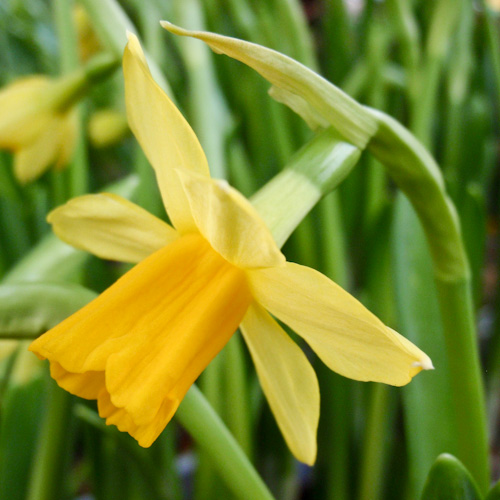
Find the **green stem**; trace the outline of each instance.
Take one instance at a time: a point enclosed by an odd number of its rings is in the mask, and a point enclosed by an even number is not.
[[[409,470],[409,482],[408,489],[409,497],[418,498],[421,492],[430,469],[438,455],[445,452],[457,455],[457,433],[455,429],[454,410],[451,397],[451,381],[448,366],[444,335],[432,267],[432,261],[422,228],[412,207],[403,194],[399,193],[394,207],[393,250],[393,262],[398,314],[398,327],[405,336],[430,356],[437,370],[420,375],[402,389],[405,417],[406,441]]]
[[[124,10],[116,0],[81,0],[91,19],[95,30],[99,37],[104,43],[114,54],[116,58],[121,58],[127,41],[127,31],[134,33],[137,31]],[[167,94],[172,98],[173,94],[166,79],[154,60],[148,57],[146,52],[146,56],[152,74],[154,79]]]
[[[470,273],[456,213],[444,190],[444,184],[437,167],[431,157],[405,129],[384,115],[379,114],[380,128],[369,146],[373,153],[383,162],[398,185],[410,199],[422,223],[432,255],[447,352],[447,357],[452,388],[453,426],[461,431],[455,437],[459,457],[470,470],[485,492],[489,479],[488,451],[484,399],[480,371],[471,293]],[[414,129],[425,142],[429,143],[431,135],[431,118],[434,114],[438,78],[450,35],[457,17],[457,7],[444,0],[436,6],[427,46],[427,69],[431,69],[430,83],[426,72],[426,88],[423,102],[414,102]]]
[[[321,236],[320,240],[321,254],[323,256],[322,269],[325,274],[338,284],[344,288],[349,288],[349,273],[347,265],[346,250],[346,243],[342,223],[342,216],[339,196],[337,192],[333,192],[324,197],[318,206],[321,211]]]
[[[324,57],[322,57],[323,63],[327,77],[332,81],[338,83],[344,79],[353,59],[353,33],[351,16],[348,14],[346,3],[342,0],[325,0],[324,5],[325,12],[322,18],[322,34],[325,39]]]
[[[65,74],[77,69],[79,65],[79,61],[77,32],[74,25],[73,16],[73,12],[74,2],[66,0],[55,0],[53,5],[60,48],[59,52],[61,73]],[[88,164],[83,130],[84,128],[84,122],[83,118],[84,110],[83,105],[78,105],[78,117],[79,127],[78,129],[75,149],[71,163],[69,167],[69,182],[67,193],[69,198],[84,194],[88,191]],[[54,176],[62,177],[60,172],[53,172]]]
[[[69,449],[69,423],[71,416],[72,401],[71,395],[57,386],[55,382],[51,381],[46,417],[39,435],[38,448],[34,458],[34,467],[26,500],[53,500],[61,497],[64,483],[59,479],[64,475],[63,470],[67,460],[67,454],[65,450]]]
[[[368,401],[361,455],[359,487],[358,494],[359,500],[377,500],[382,498],[385,478],[394,434],[390,431],[393,426],[396,413],[396,392],[393,388],[379,384],[369,384],[367,388],[368,392]],[[376,226],[372,226],[369,234],[366,238],[366,246],[371,250],[365,255],[364,284],[364,289],[366,304],[385,324],[394,325],[395,321],[394,301],[395,297],[390,243],[391,221],[392,212],[386,209],[378,218]]]
[[[233,437],[198,388],[194,384],[187,393],[175,416],[195,439],[200,447],[212,456],[213,463],[218,470],[226,484],[237,497],[242,500],[271,500],[273,497]]]
[[[476,334],[469,267],[457,217],[441,186],[441,192],[427,199],[428,209],[433,212],[427,214],[417,190],[406,190],[422,222],[433,257],[437,290],[447,354],[447,359],[452,393],[453,425],[456,430],[456,444],[458,457],[471,472],[485,493],[489,483],[488,447],[484,398]],[[413,103],[413,131],[426,144],[431,143],[432,121],[436,105],[438,83],[444,58],[448,48],[449,39],[462,10],[470,7],[465,3],[458,8],[452,0],[441,0],[435,8],[427,43],[427,59],[421,74],[424,96]],[[447,256],[456,259],[448,269],[443,269]],[[443,221],[443,216],[447,217],[445,234],[438,227]],[[437,203],[440,197],[441,209]]]
[[[436,281],[448,355],[448,362],[452,383],[452,394],[454,406],[458,441],[458,457],[472,473],[484,493],[489,484],[488,446],[485,411],[485,405],[480,364],[478,353],[474,314],[470,279],[453,282],[447,282],[436,277]]]
[[[387,459],[387,438],[391,435],[389,431],[393,425],[395,402],[394,394],[390,387],[380,384],[371,386],[369,406],[369,411],[367,417],[367,424],[363,439],[364,443],[360,474],[361,478],[360,489],[357,498],[360,500],[375,500],[381,498],[383,482],[385,476],[384,472]]]
[[[327,129],[319,133],[296,154],[290,161],[287,167],[270,181],[251,198],[253,204],[272,232],[278,246],[282,246],[297,226],[321,198],[336,187],[349,173],[356,164],[360,155],[359,149],[345,142],[331,129]]]
[[[453,206],[444,192],[444,186],[438,170],[432,158],[408,131],[387,116],[380,113],[380,129],[370,145],[372,151],[388,169],[394,180],[409,198],[418,214],[426,235],[432,256],[446,342],[450,374],[453,385],[453,408],[454,424],[463,431],[457,435],[458,456],[472,473],[482,489],[486,490],[489,480],[488,450],[483,389],[479,369],[479,361],[470,290],[470,273],[457,217]],[[461,383],[466,383],[464,388],[459,387]]]
[[[225,394],[226,411],[228,426],[234,436],[247,456],[252,458],[252,448],[251,431],[250,412],[248,407],[249,397],[246,376],[244,353],[241,336],[237,332],[230,340],[223,351],[225,362],[224,364],[226,389]]]
[[[230,121],[229,112],[222,93],[218,86],[212,59],[211,51],[205,45],[201,44],[190,38],[175,39],[179,44],[188,75],[189,81],[188,89],[189,105],[189,111],[193,127],[207,156],[213,177],[220,178],[227,178],[226,159],[225,150]],[[205,29],[205,21],[202,14],[203,10],[198,0],[182,0],[175,2],[174,7],[176,18],[181,25],[190,25],[194,29]]]
[[[217,355],[205,369],[202,374],[199,380],[199,386],[207,402],[218,416],[223,416],[223,402],[224,394],[222,388],[223,353],[222,352]],[[210,455],[202,446],[198,458],[198,466],[196,471],[194,496],[195,500],[215,500],[218,494],[222,494],[221,489],[220,479],[215,473],[214,465]]]
[[[500,101],[500,47],[498,41],[499,35],[499,31],[492,13],[487,5],[486,0],[481,0],[481,2],[484,12],[486,23],[486,28],[489,48],[491,55],[494,74],[494,82],[496,90],[497,106]]]
[[[451,174],[456,183],[458,181],[461,159],[468,144],[465,135],[465,129],[462,118],[466,110],[465,105],[469,97],[469,83],[473,60],[473,31],[474,25],[473,18],[474,12],[468,5],[468,0],[461,0],[462,6],[462,11],[452,49],[453,57],[450,62],[447,77],[447,101],[448,112],[443,159],[443,170],[447,178]],[[460,204],[460,198],[456,198]]]
[[[434,123],[438,87],[442,69],[443,61],[447,53],[450,39],[458,21],[461,7],[457,6],[456,0],[439,0],[436,4],[430,26],[427,42],[425,59],[418,77],[418,92],[412,98],[412,130],[415,134],[426,146],[430,145],[432,137],[432,127]]]
[[[305,18],[303,8],[300,1],[296,0],[272,0],[264,2],[256,2],[257,6],[257,17],[262,30],[265,34],[266,39],[270,41],[267,45],[287,54],[312,69],[317,69],[317,64],[312,37]],[[276,19],[280,19],[280,23],[276,23]]]
[[[64,74],[75,69],[78,65],[77,37],[73,22],[73,1],[69,0],[54,0],[52,4],[53,5],[55,21],[59,46],[60,71]]]
[[[412,100],[415,98],[417,90],[416,85],[416,76],[418,69],[418,65],[420,58],[420,35],[418,26],[415,18],[412,12],[411,2],[404,0],[388,0],[387,5],[391,18],[394,22],[400,38],[401,44],[401,54],[408,77],[408,92]]]
[[[318,442],[328,444],[324,446],[319,446],[317,466],[321,474],[321,481],[324,486],[324,500],[346,500],[350,499],[351,481],[351,449],[353,429],[352,410],[353,412],[352,393],[353,384],[351,380],[344,378],[333,372],[320,361],[314,366],[320,383],[321,397],[321,413],[318,431]]]

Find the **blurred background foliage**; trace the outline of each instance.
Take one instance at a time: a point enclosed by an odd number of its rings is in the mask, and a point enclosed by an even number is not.
[[[164,18],[186,28],[207,30],[252,41],[283,52],[317,71],[361,103],[383,110],[404,124],[428,147],[442,169],[448,192],[457,207],[470,264],[487,407],[492,485],[500,476],[500,394],[499,187],[500,9],[492,2],[449,0],[126,0],[110,2],[122,17],[111,16],[104,27],[93,17],[96,1],[0,0],[0,86],[34,73],[56,77],[72,70],[100,51],[118,52],[109,35],[110,25],[123,34],[124,18],[139,34],[148,53],[168,83],[169,91],[200,138],[215,177],[224,177],[248,197],[281,170],[313,134],[297,116],[267,96],[268,84],[257,73],[228,58],[214,55],[199,41],[171,36],[157,22]],[[283,248],[288,259],[318,268],[354,294],[385,322],[415,342],[432,357],[437,371],[420,375],[407,387],[400,389],[342,379],[315,360],[322,396],[318,462],[312,469],[293,461],[264,400],[240,338],[236,335],[201,377],[199,386],[257,468],[277,499],[373,500],[483,498],[484,486],[477,488],[463,466],[452,458],[441,458],[428,474],[440,453],[455,453],[454,443],[462,438],[449,425],[450,380],[446,376],[443,334],[428,250],[418,223],[408,203],[373,157],[365,153],[357,167],[339,189],[325,198],[302,223]],[[2,341],[0,396],[0,499],[220,499],[233,498],[210,461],[175,420],[149,450],[140,449],[130,437],[104,425],[92,404],[63,395],[48,376],[47,367],[26,350],[26,340]],[[29,330],[39,334],[85,303],[76,292],[51,293],[49,282],[101,292],[128,268],[124,265],[102,261],[66,247],[51,236],[45,217],[51,209],[78,194],[112,189],[165,218],[152,170],[126,125],[122,75],[120,71],[92,88],[79,105],[80,138],[67,170],[50,170],[33,183],[21,185],[12,174],[12,154],[0,151],[0,275],[2,279],[0,321],[4,339],[14,332]],[[25,289],[5,288],[28,282],[43,282],[52,307],[23,315],[6,313],[10,297],[16,312],[38,300]],[[498,486],[487,499],[500,498]]]

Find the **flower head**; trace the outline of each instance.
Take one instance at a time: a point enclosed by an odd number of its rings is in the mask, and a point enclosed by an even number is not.
[[[35,180],[52,164],[60,168],[70,161],[76,143],[78,123],[75,106],[88,89],[114,71],[119,63],[114,56],[100,54],[83,66],[64,76],[57,78],[36,75],[17,80],[0,90],[0,147],[14,152],[14,172],[18,180],[23,183]]]
[[[386,326],[339,286],[315,270],[286,261],[254,207],[226,182],[210,179],[206,158],[192,129],[152,78],[137,38],[130,34],[124,57],[127,112],[130,126],[154,168],[172,227],[117,195],[103,194],[78,197],[52,212],[49,217],[55,232],[64,240],[104,258],[139,263],[91,303],[33,342],[30,349],[51,363],[51,373],[61,387],[84,398],[97,399],[100,416],[137,439],[142,446],[150,446],[169,421],[192,383],[239,326],[250,350],[264,392],[289,447],[298,459],[312,465],[316,455],[316,432],[319,415],[319,390],[316,376],[306,356],[278,324],[271,314],[299,333],[330,368],[350,378],[403,385],[422,369],[433,368],[430,359],[410,342]]]
[[[77,121],[74,109],[70,107],[60,106],[64,91],[67,90],[60,80],[54,80],[44,76],[31,76],[17,80],[0,91],[0,148],[7,149],[14,152],[14,172],[18,180],[23,183],[31,181],[37,178],[53,163],[57,167],[63,167],[70,159],[75,145],[77,130]],[[71,88],[72,82],[68,82]]]

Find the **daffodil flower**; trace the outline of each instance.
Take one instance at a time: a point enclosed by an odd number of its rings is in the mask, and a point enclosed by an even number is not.
[[[24,78],[17,80],[0,91],[0,148],[9,150],[14,153],[14,172],[16,177],[22,184],[33,180],[40,176],[53,163],[57,169],[66,165],[70,159],[76,142],[77,132],[77,118],[73,107],[61,109],[55,102],[59,97],[62,90],[58,82],[48,77],[38,75]]]
[[[48,215],[59,238],[102,258],[139,263],[95,300],[32,343],[30,349],[50,362],[51,374],[62,388],[86,399],[97,399],[99,413],[106,421],[131,434],[144,448],[152,444],[173,416],[188,389],[239,326],[250,351],[260,382],[288,446],[299,460],[312,465],[316,455],[316,433],[319,415],[319,390],[316,376],[304,353],[275,320],[274,316],[298,333],[333,371],[357,380],[382,382],[398,386],[408,383],[419,370],[433,368],[430,359],[413,344],[389,328],[340,287],[315,270],[287,262],[274,241],[273,236],[249,201],[223,181],[211,179],[205,155],[191,127],[152,78],[137,38],[130,34],[123,61],[129,124],[155,170],[171,226],[124,199],[112,194],[88,195],[74,199]]]
[[[98,110],[91,115],[88,126],[88,133],[91,144],[97,148],[104,148],[115,144],[121,140],[129,130],[128,123],[125,114],[119,111],[108,108],[106,109]]]
[[[51,78],[41,75],[28,76],[15,81],[0,90],[0,149],[7,149],[14,153],[14,174],[21,183],[29,182],[39,177],[53,164],[58,168],[64,167],[70,160],[76,143],[78,124],[75,106],[92,84],[106,77],[116,68],[118,63],[114,57],[103,54],[96,57],[86,65],[65,76],[58,78]]]

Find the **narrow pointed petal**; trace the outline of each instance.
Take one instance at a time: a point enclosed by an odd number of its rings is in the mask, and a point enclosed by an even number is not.
[[[261,385],[281,431],[291,451],[297,459],[309,465],[314,465],[317,450],[316,437],[319,415],[320,396],[318,382],[314,371],[302,350],[297,346],[271,316],[259,304],[253,303],[249,308],[240,326],[243,335],[251,353]]]
[[[219,181],[184,170],[176,170],[182,182],[196,225],[203,236],[209,241],[213,248],[227,260],[236,266],[242,268],[257,268],[277,266],[285,264],[285,259],[276,244],[269,230],[249,201],[224,181]]]
[[[16,177],[22,184],[34,180],[44,173],[56,160],[59,153],[62,141],[63,127],[64,123],[62,119],[58,117],[54,117],[50,122],[46,124],[46,129],[33,141],[16,152],[14,160],[14,172]]]
[[[406,339],[385,325],[353,297],[333,282],[317,271],[297,264],[287,263],[285,267],[247,272],[254,297],[258,302],[305,339],[327,366],[344,376],[361,381],[374,381],[399,386],[407,384],[411,378],[423,369],[432,369],[432,364],[428,356]]]
[[[50,213],[47,219],[60,239],[77,248],[85,250],[105,259],[135,263],[140,261],[178,238],[178,233],[170,226],[140,207],[119,196],[107,193],[80,196],[57,208]]]
[[[156,173],[163,201],[174,226],[183,234],[194,229],[194,225],[186,199],[178,178],[173,172],[174,168],[185,168],[206,176],[209,175],[207,160],[195,134],[177,108],[153,79],[136,35],[130,34],[123,61],[127,114],[130,126]]]

